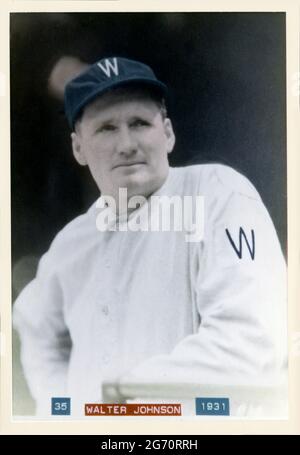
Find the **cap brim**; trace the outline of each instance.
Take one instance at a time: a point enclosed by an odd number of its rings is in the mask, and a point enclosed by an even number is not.
[[[166,95],[168,90],[166,85],[159,81],[156,81],[152,79],[142,78],[132,78],[127,80],[117,81],[115,83],[111,83],[106,87],[102,87],[95,90],[86,97],[81,102],[76,108],[76,109],[73,113],[71,121],[72,123],[72,128],[74,128],[74,125],[82,110],[86,106],[91,102],[101,95],[102,95],[119,87],[126,86],[135,85],[139,85],[147,87],[150,87],[154,89],[163,97]]]

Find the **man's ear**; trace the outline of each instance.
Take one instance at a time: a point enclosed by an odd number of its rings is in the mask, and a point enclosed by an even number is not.
[[[164,121],[164,126],[165,132],[167,139],[167,152],[170,153],[171,153],[174,147],[176,139],[175,136],[171,120],[169,118],[165,118]]]
[[[84,154],[82,149],[81,142],[80,138],[76,132],[72,132],[71,135],[72,146],[73,154],[76,160],[79,164],[83,166],[87,165],[87,162]]]

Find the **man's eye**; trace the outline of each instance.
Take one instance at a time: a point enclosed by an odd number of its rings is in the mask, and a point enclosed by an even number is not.
[[[107,124],[103,125],[98,128],[97,127],[97,132],[108,132],[115,131],[116,127],[114,125],[110,124]]]
[[[130,126],[135,128],[138,127],[143,127],[151,125],[146,120],[138,119],[137,119],[132,122],[131,122]]]

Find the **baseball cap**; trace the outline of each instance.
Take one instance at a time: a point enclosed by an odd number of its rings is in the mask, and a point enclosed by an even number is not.
[[[83,108],[97,97],[115,88],[132,84],[137,85],[146,86],[154,89],[162,96],[166,95],[167,89],[165,84],[157,79],[152,69],[144,63],[120,57],[109,57],[98,61],[66,84],[64,95],[65,111],[69,124],[72,129]]]

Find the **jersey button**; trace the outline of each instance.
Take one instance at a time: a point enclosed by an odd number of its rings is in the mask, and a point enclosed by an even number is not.
[[[109,362],[109,357],[106,355],[105,354],[102,358],[104,364],[108,364]]]
[[[103,305],[101,309],[101,312],[106,316],[108,316],[109,312],[109,309],[107,305]]]

